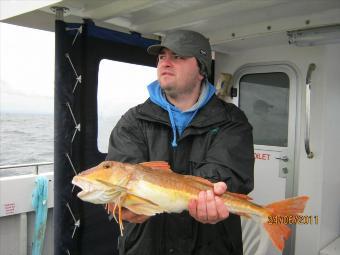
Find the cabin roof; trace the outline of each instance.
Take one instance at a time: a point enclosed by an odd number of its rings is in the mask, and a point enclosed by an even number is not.
[[[44,1],[1,1],[1,12],[0,21],[44,30],[54,31],[55,14],[50,7],[59,6],[68,8],[63,17],[66,22],[82,22],[82,19],[91,19],[99,26],[125,32],[133,31],[140,33],[145,37],[154,38],[162,35],[167,31],[173,29],[188,29],[200,32],[209,38],[214,50],[228,53],[235,51],[272,45],[288,44],[287,31],[336,24],[340,24],[340,0],[300,0],[296,1],[282,0],[255,1],[251,0],[212,0],[208,1],[204,0],[187,1],[177,0],[118,0],[114,1],[110,0],[93,1],[89,0],[71,0],[57,1],[46,0]]]

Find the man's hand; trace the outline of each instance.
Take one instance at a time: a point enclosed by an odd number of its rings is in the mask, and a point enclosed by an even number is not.
[[[146,220],[150,218],[150,216],[148,216],[136,214],[129,210],[125,208],[122,208],[122,219],[129,222],[134,223],[142,223],[146,221]],[[117,214],[116,215],[117,217]]]
[[[222,200],[219,196],[223,194],[227,189],[227,185],[223,182],[219,182],[214,184],[214,190],[202,191],[200,192],[197,200],[192,199],[189,203],[188,207],[190,215],[198,221],[204,223],[215,224],[225,219],[229,216],[229,212],[227,208],[224,204]]]
[[[122,220],[131,222],[132,223],[142,223],[146,221],[150,216],[140,215],[134,213],[128,209],[124,208],[122,208],[121,211],[121,216]],[[119,218],[119,213],[118,206],[115,211],[115,212],[113,211],[115,207],[115,204],[111,203],[112,204],[108,204],[107,207],[108,212],[114,213],[114,215],[118,221]]]

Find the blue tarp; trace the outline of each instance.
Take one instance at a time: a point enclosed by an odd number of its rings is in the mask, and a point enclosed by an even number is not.
[[[96,26],[93,22],[89,21],[84,22],[86,23],[87,34],[88,36],[116,42],[124,44],[132,45],[144,48],[146,48],[151,45],[160,43],[158,42],[160,41],[144,38],[138,33],[137,32],[125,33],[104,28]],[[82,25],[84,25],[85,24],[74,23],[68,23],[66,28],[77,28]],[[76,33],[76,30],[68,30],[72,33]]]

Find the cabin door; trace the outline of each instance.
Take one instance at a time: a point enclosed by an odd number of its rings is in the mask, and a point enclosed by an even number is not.
[[[271,202],[284,199],[293,195],[294,159],[296,105],[296,75],[293,69],[289,65],[283,64],[272,64],[274,65],[244,66],[235,74],[234,85],[238,92],[237,98],[234,98],[234,102],[244,111],[253,127],[255,162],[255,167],[254,171],[255,181],[254,189],[250,194],[256,202],[265,205]],[[289,253],[290,244],[286,243],[287,249]],[[273,248],[271,254],[277,254]]]

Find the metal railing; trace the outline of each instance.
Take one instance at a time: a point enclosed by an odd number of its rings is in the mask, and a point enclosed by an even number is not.
[[[4,170],[16,168],[21,168],[34,167],[34,171],[32,173],[36,174],[37,176],[39,173],[39,167],[44,166],[51,165],[55,164],[52,162],[40,162],[36,163],[30,163],[22,164],[8,165],[4,165],[0,166],[0,177],[1,175],[2,170]]]

